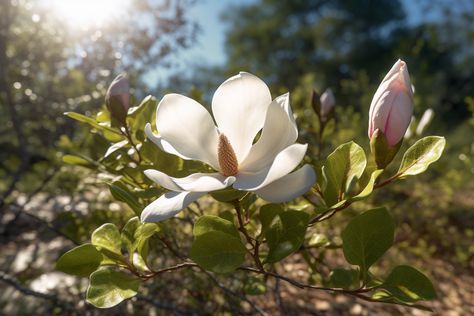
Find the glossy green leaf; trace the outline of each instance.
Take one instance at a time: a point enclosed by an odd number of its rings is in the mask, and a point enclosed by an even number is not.
[[[352,141],[339,146],[333,153],[331,153],[328,157],[322,169],[324,181],[324,198],[327,205],[330,206],[340,201],[343,194],[348,191],[355,180],[360,178],[363,173],[367,163],[365,154],[362,148]]]
[[[136,230],[134,236],[136,240],[139,239],[147,239],[159,232],[160,232],[160,228],[159,224],[155,223],[142,223]]]
[[[208,215],[204,215],[199,218],[194,224],[193,235],[197,237],[212,231],[218,231],[240,238],[239,233],[233,222],[227,220],[223,218],[216,216]]]
[[[308,242],[308,246],[313,247],[321,247],[329,245],[330,242],[326,236],[322,234],[316,234],[312,235]]]
[[[91,244],[84,244],[70,250],[61,256],[58,260],[56,264],[56,270],[69,274],[83,277],[87,277],[99,267],[101,263],[102,259],[102,254]]]
[[[134,247],[135,239],[135,233],[139,226],[141,226],[141,223],[138,217],[132,217],[126,224],[123,228],[121,232],[121,239],[122,243],[126,246],[129,255],[132,255],[135,250],[135,245]]]
[[[144,127],[148,123],[154,124],[155,113],[157,105],[157,99],[150,95],[145,97],[139,105],[135,107],[130,108],[127,119],[132,130],[136,133],[139,131],[143,132]],[[141,137],[136,137],[139,139]]]
[[[132,297],[136,295],[140,284],[140,280],[133,276],[125,273],[116,271],[109,269],[102,269],[93,273],[90,277],[90,283],[87,291],[86,298],[87,302],[99,308],[110,308],[120,303],[124,300]]]
[[[207,270],[219,273],[226,273],[231,272],[238,268],[245,260],[246,249],[241,240],[233,235],[220,231],[210,231],[198,236],[193,243],[189,253],[190,258],[202,267]]]
[[[146,262],[148,256],[149,248],[149,239],[161,230],[159,225],[156,223],[143,223],[137,228],[134,234],[135,241],[133,247],[133,248],[137,250],[139,257],[133,258],[140,263],[141,261]]]
[[[279,214],[283,212],[284,212],[284,207],[278,204],[267,204],[263,206],[262,206],[259,211],[259,217],[262,227],[262,233],[265,233],[270,226],[274,218]]]
[[[359,272],[356,270],[352,270],[339,268],[335,268],[337,269],[332,270],[329,277],[330,277],[329,284],[333,287],[340,288],[349,289],[358,282],[358,276]]]
[[[235,201],[243,197],[246,193],[245,191],[240,191],[230,187],[225,189],[214,191],[213,192],[209,194],[216,200],[220,202],[228,202]]]
[[[359,201],[364,199],[370,195],[373,191],[375,183],[375,182],[380,175],[383,171],[384,170],[375,170],[371,175],[371,176],[368,183],[367,184],[361,192],[355,196],[348,199],[352,202]]]
[[[110,223],[106,223],[101,226],[95,230],[92,234],[91,239],[93,245],[99,248],[99,250],[104,249],[109,251],[120,256],[121,254],[121,237],[118,228],[114,224]]]
[[[422,273],[411,266],[403,265],[394,268],[386,280],[381,286],[396,298],[405,302],[415,302],[421,300],[431,300],[436,298],[436,292],[430,280]]]
[[[104,158],[119,150],[131,146],[126,146],[129,145],[128,140],[124,140],[113,144],[109,147],[104,155]]]
[[[219,212],[219,217],[220,217],[233,223],[234,223],[234,216],[235,218],[234,212],[230,211],[231,210],[227,210]]]
[[[111,193],[114,198],[120,201],[124,202],[133,210],[136,215],[140,215],[141,212],[143,208],[135,197],[126,187],[117,185],[115,184],[109,184],[109,188]]]
[[[303,243],[309,219],[309,215],[307,213],[299,211],[287,211],[277,215],[277,216],[265,233],[269,250],[268,254],[265,261],[269,263],[273,263],[279,261],[299,249]]]
[[[344,256],[349,263],[360,266],[363,273],[367,271],[371,265],[375,263],[393,244],[395,226],[392,217],[385,208],[377,208],[365,212],[357,216],[351,220],[342,233],[343,247]]]
[[[439,159],[444,149],[446,142],[444,137],[434,136],[429,136],[419,140],[406,151],[403,157],[398,173],[400,177],[419,174],[425,171],[428,167],[431,164]]]
[[[121,135],[120,131],[98,123],[95,119],[92,118],[78,113],[72,112],[66,112],[65,115],[76,120],[80,122],[86,123],[95,128],[99,130],[108,131],[108,132],[116,134]]]
[[[77,165],[86,167],[91,168],[95,168],[97,167],[97,163],[96,163],[92,160],[87,158],[75,155],[64,155],[61,160],[65,163],[73,165]]]

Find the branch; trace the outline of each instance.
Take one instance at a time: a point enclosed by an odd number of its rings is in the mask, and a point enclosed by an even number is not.
[[[1,281],[13,287],[18,291],[25,295],[47,300],[52,302],[55,305],[60,307],[65,310],[68,310],[71,314],[75,314],[76,309],[72,305],[67,302],[61,300],[56,296],[54,295],[37,292],[29,288],[24,286],[14,277],[9,275],[2,271],[0,271],[0,281]]]
[[[172,312],[173,315],[193,315],[193,313],[190,313],[185,311],[178,308],[174,305],[161,302],[151,297],[139,294],[135,296],[138,301],[142,301],[151,305],[159,309],[166,310]]]
[[[319,214],[312,219],[310,220],[309,225],[316,224],[314,223],[320,222],[326,220],[330,218],[340,211],[344,210],[345,209],[350,206],[353,202],[347,201],[344,204],[334,209],[330,209],[320,214]]]
[[[21,205],[15,205],[20,208],[20,215],[23,214],[33,219],[47,228],[51,231],[60,236],[70,241],[75,245],[79,245],[79,242],[73,239],[58,229],[53,226],[53,225],[41,218],[24,210]]]
[[[246,302],[258,313],[263,316],[269,315],[265,312],[265,311],[258,306],[244,295],[242,295],[236,292],[231,290],[227,287],[219,282],[216,277],[209,272],[201,268],[201,269],[216,285],[217,286],[226,293],[233,296],[237,297],[242,300]]]
[[[310,289],[325,291],[351,295],[365,293],[373,290],[376,288],[362,288],[355,290],[347,290],[340,288],[323,287],[314,285],[301,283],[295,280],[291,279],[287,277],[274,272],[268,271],[261,271],[257,269],[250,267],[240,267],[239,270],[242,270],[260,274],[264,274],[264,275],[273,277],[284,281],[292,285],[301,289],[307,288]]]
[[[261,261],[260,262],[259,253],[259,249],[260,243],[249,235],[249,234],[245,226],[242,216],[242,211],[239,200],[234,201],[234,205],[237,215],[239,226],[239,231],[242,232],[245,237],[247,241],[251,246],[254,251],[252,252],[248,251],[254,260],[256,265],[261,271],[265,271],[265,270]],[[253,243],[254,239],[255,240],[255,244]]]

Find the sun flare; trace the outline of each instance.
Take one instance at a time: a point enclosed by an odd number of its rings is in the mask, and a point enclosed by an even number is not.
[[[65,20],[70,25],[74,27],[86,28],[95,27],[99,27],[105,24],[114,18],[118,17],[125,12],[130,4],[130,0],[45,0],[46,3],[58,17]]]

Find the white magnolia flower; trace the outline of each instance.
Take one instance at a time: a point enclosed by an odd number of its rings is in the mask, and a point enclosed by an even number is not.
[[[199,160],[206,163],[218,172],[211,173],[195,173],[183,178],[173,178],[157,170],[145,170],[145,176],[172,192],[166,193],[146,207],[141,214],[141,220],[145,222],[153,222],[167,219],[175,215],[189,204],[209,192],[219,190],[232,186],[236,189],[253,192],[266,201],[277,203],[289,201],[307,192],[314,183],[316,178],[313,168],[308,164],[290,174],[303,159],[308,145],[295,144],[298,134],[296,124],[289,103],[289,93],[285,94],[272,101],[269,89],[263,81],[252,74],[242,72],[225,81],[216,91],[212,100],[212,111],[214,120],[206,109],[196,101],[179,94],[167,94],[159,103],[156,113],[156,123],[159,136],[153,134],[150,123],[145,126],[146,135],[161,149],[184,159]],[[254,139],[261,129],[260,139],[254,143]]]

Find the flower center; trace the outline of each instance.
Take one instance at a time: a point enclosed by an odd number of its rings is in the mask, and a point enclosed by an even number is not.
[[[238,163],[237,158],[233,149],[228,139],[224,134],[219,134],[218,150],[218,160],[220,169],[220,173],[225,176],[234,176],[238,174]]]

